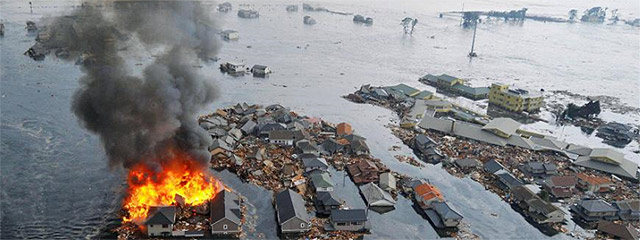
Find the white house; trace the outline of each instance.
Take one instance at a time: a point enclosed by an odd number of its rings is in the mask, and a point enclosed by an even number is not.
[[[237,31],[231,30],[226,30],[221,32],[222,37],[226,40],[238,40],[239,38],[239,33]]]

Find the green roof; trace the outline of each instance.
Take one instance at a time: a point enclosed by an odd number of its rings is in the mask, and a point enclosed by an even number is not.
[[[437,76],[429,74],[426,75],[421,78],[421,80],[425,80],[429,82],[433,82],[433,83],[437,82],[438,78]]]
[[[321,188],[334,187],[334,185],[328,173],[324,172],[320,173],[314,172],[316,173],[311,174],[311,180],[313,184],[316,188],[323,187]]]
[[[397,91],[402,93],[408,96],[411,96],[416,94],[420,91],[419,90],[409,86],[405,84],[400,84],[393,86],[385,87],[386,90],[389,89],[393,91]]]
[[[433,95],[433,93],[429,91],[425,90],[422,91],[417,94],[418,95],[413,96],[414,98],[419,99],[424,99],[429,97]]]
[[[443,74],[437,77],[439,78],[437,79],[451,83],[452,82],[455,80],[459,79],[459,78],[451,76],[446,74]]]
[[[489,93],[489,88],[487,87],[472,87],[462,84],[458,84],[454,86],[453,87],[453,88],[464,93],[465,93],[476,96],[483,95],[485,95]]]

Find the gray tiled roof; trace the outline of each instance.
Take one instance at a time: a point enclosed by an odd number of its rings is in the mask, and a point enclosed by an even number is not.
[[[484,164],[484,170],[490,173],[494,173],[499,170],[504,169],[504,166],[498,162],[494,159],[492,159],[490,160]]]
[[[590,212],[607,212],[616,211],[617,209],[612,206],[608,203],[603,200],[599,199],[595,200],[582,200],[579,204],[581,207]]]
[[[297,217],[305,221],[309,222],[309,216],[306,210],[304,201],[300,195],[290,189],[287,189],[277,194],[275,198],[276,202],[276,207],[278,212],[278,216],[279,224],[282,224],[287,221],[295,217]]]
[[[211,201],[210,209],[211,223],[215,223],[222,219],[226,218],[230,221],[240,225],[242,216],[241,217],[239,202],[239,196],[235,193],[224,190],[216,195]]]
[[[323,158],[314,157],[312,158],[303,158],[303,164],[305,168],[312,168],[317,167],[324,168],[328,168],[328,165],[325,159]]]
[[[637,172],[638,168],[638,164],[634,162],[624,159],[620,162],[620,165],[611,164],[600,161],[594,160],[589,157],[585,156],[581,156],[573,163],[576,165],[581,166],[613,174],[623,177],[634,179],[638,179]]]
[[[340,210],[332,210],[331,213],[331,221],[334,222],[360,222],[367,221],[367,217],[366,212],[364,209],[344,209]]]
[[[174,206],[164,206],[160,207],[151,207],[148,215],[150,216],[145,222],[146,225],[153,224],[172,224],[175,222],[176,214],[176,207]]]
[[[320,191],[316,192],[317,198],[324,206],[337,206],[341,205],[341,203],[339,199],[335,194],[334,192]]]
[[[522,125],[518,122],[510,118],[496,118],[492,120],[481,129],[486,130],[490,130],[495,129],[505,133],[511,135],[515,134],[517,129]]]
[[[462,219],[463,217],[461,214],[454,209],[446,202],[433,202],[432,205],[433,209],[437,212],[440,217],[445,220],[450,219]]]

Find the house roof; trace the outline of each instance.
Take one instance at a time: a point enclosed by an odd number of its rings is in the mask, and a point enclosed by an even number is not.
[[[422,183],[414,187],[414,191],[417,196],[419,196],[425,200],[430,200],[436,198],[440,200],[440,201],[444,201],[444,198],[442,194],[438,188],[430,184],[426,183]]]
[[[277,194],[275,198],[278,215],[279,224],[282,224],[287,221],[295,217],[297,217],[304,221],[309,222],[309,216],[306,210],[305,206],[304,201],[300,195],[290,189],[286,189]]]
[[[607,221],[602,220],[598,222],[598,230],[613,236],[616,237],[627,240],[634,240],[639,239],[638,231],[633,228],[630,223],[624,224],[619,224]]]
[[[604,177],[594,176],[588,175],[584,173],[578,173],[576,177],[582,181],[586,182],[591,185],[596,185],[609,184],[613,182],[609,179]]]
[[[269,139],[286,140],[292,140],[294,139],[294,135],[293,131],[287,130],[274,130],[269,132]]]
[[[619,165],[606,163],[598,160],[595,160],[589,157],[583,156],[579,156],[574,163],[576,165],[585,167],[608,173],[614,174],[623,177],[633,179],[638,179],[637,172],[638,168],[638,164],[625,159],[622,159]]]
[[[623,154],[619,152],[609,148],[594,148],[591,152],[589,156],[593,159],[595,158],[596,160],[601,159],[606,159],[607,163],[616,164],[620,164],[625,160]]]
[[[336,133],[339,135],[347,135],[352,133],[352,126],[344,121],[336,126]]]
[[[476,167],[480,165],[480,163],[475,159],[469,158],[465,158],[463,159],[456,159],[454,163],[458,166],[462,168],[467,168]]]
[[[411,97],[418,99],[422,99],[427,98],[433,95],[433,93],[429,91],[425,90],[422,91],[417,94]]]
[[[504,166],[496,160],[494,159],[492,159],[490,160],[484,164],[484,170],[490,173],[494,173],[499,170],[504,169]]]
[[[453,88],[462,92],[468,94],[476,96],[481,95],[485,95],[489,93],[489,88],[487,87],[473,87],[462,84],[458,84],[452,87]]]
[[[334,222],[362,222],[367,221],[367,215],[365,210],[363,209],[343,209],[339,210],[332,210],[331,213],[331,221]]]
[[[430,144],[430,143],[437,144],[435,141],[426,135],[424,134],[418,134],[417,136],[416,134],[415,140],[419,145],[423,145]]]
[[[316,191],[317,199],[325,206],[338,206],[342,204],[338,197],[337,197],[333,191],[318,191],[317,193]]]
[[[351,142],[350,146],[352,151],[354,153],[358,151],[364,151],[368,152],[369,150],[369,149],[365,141],[361,140],[359,140]]]
[[[552,204],[543,200],[538,197],[534,198],[534,199],[527,201],[527,204],[537,212],[541,213],[545,215],[552,213],[552,212],[560,210],[559,208]]]
[[[264,70],[268,67],[267,66],[261,65],[260,65],[255,65],[251,68],[255,69]]]
[[[427,100],[423,102],[426,106],[437,107],[451,107],[452,105],[453,104],[447,101],[441,100]]]
[[[171,224],[175,223],[176,217],[176,207],[174,206],[163,206],[159,207],[150,207],[149,212],[148,216],[149,216],[145,222],[145,225],[154,224]]]
[[[221,190],[211,201],[210,207],[210,211],[211,223],[215,223],[222,219],[226,219],[240,225],[242,216],[241,215],[239,203],[239,196],[235,193],[224,190]]]
[[[219,148],[221,148],[228,151],[231,151],[232,149],[226,142],[221,139],[215,139],[209,149],[213,150]]]
[[[631,200],[618,201],[614,202],[614,204],[618,209],[623,210],[640,211],[640,199],[629,199]]]
[[[528,188],[524,186],[517,186],[512,189],[511,188],[511,193],[513,196],[515,198],[522,201],[527,201],[536,198],[536,195]]]
[[[380,185],[386,185],[394,189],[395,189],[396,185],[396,180],[394,176],[390,172],[380,173],[379,179]]]
[[[582,146],[573,144],[568,144],[567,148],[566,146],[566,151],[568,152],[582,156],[589,156],[591,153],[592,149],[587,147]]]
[[[577,180],[575,176],[553,176],[545,180],[545,184],[546,184],[551,187],[571,187],[576,185],[577,184]]]
[[[456,77],[455,77],[445,74],[440,74],[442,75],[438,76],[438,79],[444,81],[449,82],[449,83],[454,81],[455,80],[460,79]]]
[[[303,164],[305,168],[312,168],[317,167],[324,168],[328,168],[328,165],[325,159],[323,158],[314,157],[312,158],[303,158]]]
[[[331,138],[326,140],[321,144],[322,149],[325,149],[323,150],[330,153],[334,153],[342,150],[344,146],[335,140]]]
[[[317,151],[318,149],[317,143],[304,139],[302,140],[301,140],[296,143],[296,148],[297,148],[304,151]]]
[[[503,170],[499,170],[501,171],[496,172],[496,175],[501,181],[502,182],[510,188],[523,185],[521,181],[515,177],[510,173],[507,172]]]
[[[417,89],[409,86],[405,84],[397,84],[399,85],[384,87],[384,89],[388,91],[386,92],[393,91],[402,93],[407,96],[412,96],[419,93],[420,91]]]
[[[334,184],[329,175],[327,172],[321,172],[315,171],[310,175],[311,181],[312,182],[314,187],[317,188],[325,188],[334,187]]]
[[[522,125],[518,122],[510,118],[496,118],[492,120],[481,129],[486,130],[496,130],[504,133],[510,136],[515,134],[517,129]]]
[[[450,205],[446,202],[436,202],[431,205],[432,207],[441,218],[446,220],[449,219],[456,219],[460,220],[464,217]]]
[[[249,119],[241,128],[241,129],[244,133],[249,134],[253,133],[257,125],[254,121],[250,120]]]
[[[542,162],[535,161],[532,161],[525,163],[525,165],[533,170],[544,170],[544,167]]]
[[[388,206],[393,206],[396,202],[390,194],[383,190],[377,185],[372,182],[359,187],[360,190],[366,201],[369,206],[381,206],[379,207]]]
[[[590,212],[607,212],[616,211],[617,209],[612,206],[608,203],[601,199],[584,199],[586,200],[581,200],[579,204],[582,208]]]
[[[427,74],[420,79],[422,80],[426,80],[426,81],[434,83],[437,82],[438,78],[437,76],[429,74]]]
[[[349,135],[345,135],[343,138],[347,140],[347,141],[351,143],[351,142],[360,140],[364,141],[367,139],[363,137],[355,134],[347,134]]]

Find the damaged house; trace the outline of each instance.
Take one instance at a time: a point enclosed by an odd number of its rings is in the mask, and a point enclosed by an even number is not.
[[[145,222],[146,227],[147,231],[147,235],[151,237],[156,236],[166,236],[164,237],[172,236],[173,226],[176,221],[176,206],[163,206],[161,207],[151,207],[149,211],[149,216]]]
[[[240,197],[235,193],[224,190],[216,195],[211,201],[210,206],[210,210],[211,230],[212,234],[235,234],[241,232],[242,216],[240,209]]]

